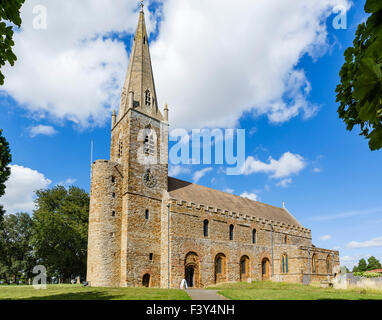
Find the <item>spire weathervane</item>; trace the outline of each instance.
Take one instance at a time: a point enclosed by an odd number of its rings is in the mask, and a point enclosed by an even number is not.
[[[143,0],[140,1],[141,11],[143,11],[144,5]]]

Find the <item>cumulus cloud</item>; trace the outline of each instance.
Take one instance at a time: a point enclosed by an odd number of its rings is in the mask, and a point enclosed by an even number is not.
[[[251,193],[245,192],[243,193],[239,196],[250,199],[251,200],[258,201],[258,195],[254,194],[256,193]]]
[[[277,183],[276,185],[280,187],[286,188],[291,184],[292,184],[293,181],[292,178],[288,178],[284,179]]]
[[[63,1],[47,0],[30,0],[23,5],[21,13],[23,22],[22,29],[16,33],[14,39],[16,44],[14,50],[18,60],[13,68],[5,67],[6,82],[2,89],[10,95],[22,106],[30,111],[43,117],[47,115],[55,119],[63,119],[72,121],[83,128],[91,124],[100,125],[109,121],[108,115],[113,107],[117,107],[121,89],[127,68],[127,55],[125,46],[121,40],[112,38],[114,33],[120,36],[127,32],[134,33],[137,23],[137,2],[133,1],[115,0],[111,2],[107,0],[67,0]],[[32,11],[37,5],[46,9],[47,29],[34,29],[40,11]],[[147,19],[149,30],[153,29],[154,25]]]
[[[163,7],[163,20],[160,25],[160,33],[157,41],[152,44],[152,57],[157,83],[158,94],[161,105],[168,101],[170,108],[170,123],[179,127],[195,127],[212,126],[233,127],[244,111],[250,111],[255,115],[267,115],[271,122],[280,123],[300,115],[306,118],[312,117],[317,111],[317,106],[309,102],[310,84],[303,69],[296,67],[304,54],[308,54],[315,59],[324,53],[328,46],[327,33],[325,22],[335,6],[342,5],[349,8],[349,2],[345,0],[275,0],[271,1],[263,0],[256,1],[250,0],[233,1],[227,0],[194,1],[184,0],[166,0]]]
[[[161,105],[168,101],[170,108],[170,123],[175,127],[192,128],[207,126],[233,127],[245,110],[257,115],[267,115],[270,121],[279,123],[300,115],[307,119],[317,113],[317,106],[308,101],[311,87],[304,70],[297,66],[304,53],[316,58],[323,54],[328,46],[326,20],[335,6],[342,5],[349,9],[349,0],[261,0],[257,1],[249,0],[234,1],[224,0],[196,1],[182,0],[158,0],[161,9],[152,16],[145,13],[149,31],[156,30],[156,21],[160,20],[158,37],[150,44],[158,96]],[[18,60],[13,68],[5,67],[6,81],[4,90],[26,109],[42,116],[48,115],[56,119],[70,120],[83,127],[108,123],[111,109],[118,106],[121,89],[127,68],[126,48],[120,37],[134,32],[137,22],[137,2],[121,0],[68,0],[64,1],[44,0],[29,0],[22,8],[23,28],[15,36],[15,50]],[[37,4],[47,7],[47,30],[37,30],[33,29],[33,9]]]
[[[77,180],[78,179],[71,178],[67,178],[66,180],[58,182],[57,185],[63,186],[66,187],[72,186]]]
[[[228,188],[224,189],[224,192],[233,194],[235,190],[231,188]]]
[[[377,237],[363,242],[352,241],[347,244],[347,247],[350,248],[359,248],[378,247],[382,247],[382,235],[381,237]]]
[[[34,208],[34,191],[45,188],[51,183],[51,180],[47,179],[43,174],[35,170],[17,165],[11,165],[11,175],[9,179],[6,183],[6,192],[4,196],[0,198],[0,204],[3,205],[7,213],[25,212],[30,213]]]
[[[282,179],[298,173],[306,167],[306,163],[303,157],[297,154],[293,154],[289,152],[285,152],[278,161],[270,157],[267,163],[258,160],[251,156],[248,157],[242,169],[242,174],[248,175],[260,172],[270,174],[270,178],[278,178]],[[285,186],[292,181],[286,180],[281,184]]]
[[[29,129],[29,133],[32,138],[37,136],[39,135],[43,135],[52,136],[58,133],[57,132],[52,126],[40,125],[39,125],[37,126],[32,127]]]
[[[212,171],[214,169],[210,168],[206,168],[199,171],[196,171],[193,176],[193,180],[195,184],[196,183],[203,177],[208,173]]]
[[[332,236],[330,235],[324,235],[319,238],[319,239],[323,241],[326,241],[332,239]]]
[[[169,170],[168,175],[172,177],[176,177],[181,174],[188,174],[190,173],[190,169],[186,167],[182,166],[169,166]]]

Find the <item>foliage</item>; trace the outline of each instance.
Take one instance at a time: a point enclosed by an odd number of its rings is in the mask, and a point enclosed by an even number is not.
[[[358,276],[368,278],[372,278],[381,277],[382,275],[380,273],[374,272],[354,272],[354,276]]]
[[[53,276],[62,277],[67,280],[78,275],[84,277],[86,273],[87,243],[89,200],[89,196],[85,191],[73,186],[67,190],[61,186],[57,186],[51,189],[41,190],[36,192],[37,197],[36,202],[37,208],[34,212],[33,219],[33,228],[32,243],[36,256],[39,260],[39,264],[43,265],[47,268],[48,276]]]
[[[6,140],[2,135],[2,131],[0,128],[0,197],[4,195],[5,193],[5,183],[9,177],[11,172],[10,173],[10,169],[9,165],[11,161],[11,156],[10,151],[9,144]],[[3,218],[4,212],[2,207],[0,204],[0,231],[1,229],[1,223]]]
[[[0,278],[4,279],[8,282],[12,280],[13,281],[30,276],[33,266],[32,248],[30,244],[30,241],[32,229],[32,219],[27,213],[18,213],[5,216],[2,230],[0,230]]]
[[[0,68],[8,62],[12,67],[17,59],[15,55],[12,50],[12,48],[15,44],[13,40],[14,30],[13,32],[14,25],[20,28],[22,21],[20,15],[20,10],[25,0],[14,0],[10,1],[1,1],[0,4]],[[0,85],[4,85],[4,76],[0,70]]]
[[[368,260],[367,270],[371,270],[380,269],[382,268],[380,261],[373,256],[371,256]]]
[[[336,87],[337,97],[337,102],[341,102],[338,111],[339,117],[344,120],[347,126],[347,130],[352,131],[355,125],[360,125],[361,129],[361,135],[366,137],[369,141],[369,149],[374,150],[382,149],[382,1],[378,0],[367,0],[365,6],[365,11],[371,14],[366,23],[359,24],[353,43],[353,47],[349,47],[344,54],[345,58],[345,62],[340,71],[341,83]]]

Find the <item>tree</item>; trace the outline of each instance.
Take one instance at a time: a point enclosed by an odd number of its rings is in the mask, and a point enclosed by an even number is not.
[[[70,187],[68,191],[62,186],[57,186],[51,189],[40,190],[36,192],[37,196],[36,201],[37,208],[34,212],[33,217],[33,229],[32,242],[35,252],[35,256],[39,258],[38,262],[46,267],[49,276],[54,276],[70,280],[71,277],[78,276],[86,276],[87,244],[89,201],[89,196],[85,191],[75,187]]]
[[[30,241],[32,229],[32,219],[27,213],[18,213],[5,216],[2,230],[0,230],[0,277],[8,281],[12,280],[15,281],[19,278],[24,276],[30,278],[34,263],[31,244],[30,246]]]
[[[9,165],[11,161],[11,157],[9,145],[5,138],[2,135],[2,129],[0,129],[0,197],[2,197],[5,193],[5,183],[9,177],[11,172],[10,173],[10,169]],[[0,204],[0,231],[1,229],[1,223],[3,218],[4,212],[3,208]]]
[[[337,97],[337,102],[341,102],[338,111],[339,117],[344,120],[347,126],[347,130],[352,131],[355,125],[360,125],[361,129],[361,135],[366,137],[369,141],[369,149],[376,150],[382,148],[382,0],[367,0],[365,6],[365,11],[371,14],[366,23],[359,24],[352,47],[347,48],[344,54],[345,58],[345,62],[340,71],[341,83],[336,87]]]
[[[14,34],[13,28],[13,24],[20,28],[22,21],[20,15],[20,10],[25,0],[14,0],[10,1],[0,1],[0,64],[0,68],[6,64],[8,61],[12,67],[17,59],[11,48],[14,46],[13,36]],[[0,70],[0,85],[4,85],[4,75]],[[8,26],[7,23],[5,21],[8,21]]]
[[[367,270],[370,271],[368,270],[381,269],[382,267],[380,261],[379,261],[373,256],[371,256],[368,260]]]
[[[367,271],[367,264],[365,260],[365,258],[364,260],[363,258],[359,260],[358,266],[356,272],[362,272]],[[354,273],[354,270],[353,271]]]

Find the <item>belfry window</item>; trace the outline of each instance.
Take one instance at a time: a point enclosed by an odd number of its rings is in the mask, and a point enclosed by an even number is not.
[[[147,106],[151,106],[152,103],[151,94],[149,90],[146,90],[145,95],[145,105]]]
[[[208,228],[209,222],[208,220],[204,220],[203,227],[203,229],[204,237],[208,237]]]
[[[145,219],[148,220],[149,218],[149,209],[146,209],[145,212]]]
[[[152,132],[151,131],[149,135],[148,133],[145,137],[144,142],[144,150],[145,154],[150,155],[154,155],[155,146],[154,139]]]
[[[123,144],[122,140],[119,140],[118,145],[118,158],[121,158],[123,154]]]

